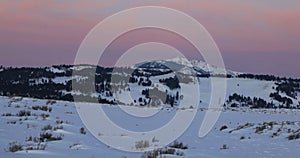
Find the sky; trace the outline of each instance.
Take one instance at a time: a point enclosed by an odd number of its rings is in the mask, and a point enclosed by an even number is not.
[[[58,64],[73,64],[77,51],[82,41],[92,28],[107,17],[120,11],[134,7],[152,5],[172,8],[186,13],[194,18],[206,28],[213,38],[218,46],[222,54],[226,68],[237,71],[261,74],[272,74],[281,76],[296,77],[300,77],[300,31],[300,0],[294,0],[209,0],[191,0],[186,2],[177,0],[154,0],[150,1],[130,0],[110,0],[106,1],[92,0],[83,1],[75,0],[45,0],[41,1],[31,0],[21,0],[17,1],[5,0],[0,0],[0,65],[9,66],[46,66]],[[128,42],[128,39],[140,39],[138,37],[143,36],[144,42],[163,41],[163,37],[168,37],[164,42],[168,43],[168,39],[172,39],[174,45],[185,41],[181,38],[166,32],[161,37],[158,30],[145,30],[143,31],[136,31],[131,34],[120,37],[119,44],[117,44],[107,52],[106,64],[109,65],[110,60],[116,60],[113,54],[117,51],[126,51],[126,43],[137,44],[136,41]],[[178,48],[186,53],[188,58],[198,58],[192,50],[191,46],[181,44],[183,48]],[[131,21],[124,19],[124,23]],[[154,39],[153,32],[157,34]]]

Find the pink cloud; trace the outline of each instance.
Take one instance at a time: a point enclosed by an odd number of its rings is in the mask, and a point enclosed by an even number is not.
[[[106,17],[118,11],[132,7],[147,5],[153,5],[169,7],[180,10],[189,14],[203,24],[212,35],[226,58],[235,58],[232,56],[246,55],[252,54],[258,58],[262,58],[261,54],[272,54],[279,56],[278,52],[291,53],[295,59],[295,53],[300,52],[300,45],[298,44],[300,39],[300,3],[292,3],[288,0],[284,2],[263,1],[229,0],[215,0],[209,1],[205,0],[177,1],[164,0],[160,1],[132,1],[128,2],[120,1],[100,1],[96,0],[71,2],[67,1],[59,1],[59,2],[47,0],[41,1],[27,0],[25,1],[7,1],[1,2],[0,9],[0,34],[1,32],[0,43],[1,55],[5,55],[8,59],[10,54],[22,54],[25,50],[29,52],[41,52],[47,50],[44,56],[50,56],[51,53],[69,51],[64,53],[74,55],[80,43],[91,28]],[[34,61],[27,59],[24,63],[34,64]],[[124,19],[124,24],[131,22],[130,19]],[[14,63],[15,59],[10,62]],[[69,56],[65,55],[66,59]],[[284,6],[279,3],[285,4]],[[0,60],[0,63],[4,62]],[[50,63],[51,61],[45,61]]]

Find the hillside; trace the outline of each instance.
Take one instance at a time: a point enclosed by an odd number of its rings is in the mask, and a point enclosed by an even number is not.
[[[4,150],[0,150],[0,155],[7,158],[14,157],[79,157],[114,157],[119,158],[141,157],[145,154],[141,148],[141,152],[135,153],[125,152],[114,149],[98,141],[86,128],[80,119],[72,102],[44,100],[27,98],[15,97],[11,98],[5,97],[0,97],[1,102],[0,131],[1,138],[0,143],[0,147]],[[220,117],[212,130],[206,137],[202,138],[197,137],[199,126],[202,121],[207,109],[203,108],[193,109],[198,111],[190,127],[184,134],[177,139],[178,144],[183,143],[182,147],[178,146],[168,147],[168,149],[175,149],[181,156],[177,157],[256,157],[298,157],[300,144],[299,133],[299,110],[269,109],[224,109]],[[117,106],[102,104],[108,115],[119,125],[125,127],[130,130],[141,131],[150,130],[156,128],[170,119],[170,115],[179,110],[190,110],[188,109],[167,109],[160,110],[160,115],[151,116],[152,124],[144,123],[145,119],[137,119],[127,118]],[[121,139],[130,139],[123,133],[113,135]],[[111,133],[103,133],[102,136],[109,136]],[[85,103],[87,106],[94,103]],[[168,157],[173,154],[164,154]],[[155,142],[150,142],[151,147]],[[50,137],[45,134],[50,133]],[[159,137],[155,138],[159,141]]]
[[[69,101],[74,101],[74,97],[78,101],[141,106],[149,105],[153,106],[168,105],[173,106],[180,101],[180,96],[185,97],[181,92],[180,83],[191,84],[198,82],[201,87],[205,87],[199,91],[203,93],[210,93],[209,88],[211,85],[210,80],[214,77],[224,77],[221,73],[222,69],[206,64],[201,61],[188,61],[182,58],[175,58],[163,61],[153,61],[137,65],[133,67],[107,68],[98,66],[82,65],[64,65],[40,68],[3,68],[0,72],[0,95],[7,96],[17,96],[30,97],[42,99],[51,99]],[[300,83],[299,79],[283,78],[270,75],[259,75],[240,73],[228,70],[226,70],[228,85],[226,106],[235,106],[233,107],[247,106],[253,108],[299,108],[299,104]],[[130,95],[132,99],[128,101],[128,97],[122,97]],[[202,100],[209,99],[206,95]],[[155,95],[150,97],[149,93]],[[81,89],[73,89],[77,87]]]

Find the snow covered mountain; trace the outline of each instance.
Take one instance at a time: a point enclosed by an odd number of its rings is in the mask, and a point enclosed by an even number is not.
[[[217,75],[222,74],[225,72],[224,71],[229,75],[235,76],[239,74],[240,73],[229,70],[224,70],[215,66],[207,64],[206,62],[197,60],[193,60],[189,61],[188,59],[181,57],[175,57],[177,58],[162,60],[158,60],[154,61],[146,62],[133,66],[133,68],[141,68],[154,69],[152,68],[161,69],[169,69],[173,71],[177,71],[185,74],[189,74],[194,73],[200,75]]]
[[[172,59],[147,62],[135,65],[130,68],[109,68],[87,65],[64,65],[41,68],[2,68],[0,75],[0,95],[9,96],[16,96],[31,97],[43,99],[52,99],[70,101],[74,101],[74,97],[82,101],[105,103],[112,104],[135,105],[161,105],[168,104],[173,105],[179,103],[182,84],[189,85],[199,81],[200,86],[205,85],[207,90],[202,93],[209,93],[210,84],[210,77],[221,77],[217,75],[224,70],[220,68],[209,65],[201,61],[189,61],[184,58],[174,58]],[[281,78],[269,75],[261,75],[247,74],[226,70],[228,86],[226,102],[227,106],[247,106],[253,108],[300,108],[299,98],[300,86],[300,79]],[[81,89],[74,89],[74,84],[80,85]],[[164,97],[151,96],[154,92]],[[124,96],[133,96],[131,100]],[[96,89],[87,89],[87,87],[95,87]],[[263,97],[258,94],[264,93]],[[255,87],[257,89],[249,91]],[[253,94],[248,92],[258,92]],[[207,96],[203,100],[211,97]],[[238,91],[233,87],[237,87]]]

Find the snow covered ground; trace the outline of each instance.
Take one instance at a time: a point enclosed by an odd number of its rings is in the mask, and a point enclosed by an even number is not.
[[[191,109],[163,108],[155,115],[148,118],[143,118],[131,117],[125,114],[118,106],[99,104],[111,119],[118,125],[124,128],[135,131],[147,131],[155,129],[161,126],[170,120],[178,110],[197,110],[196,115],[190,126],[184,134],[177,139],[177,141],[187,145],[188,149],[177,149],[183,152],[183,156],[163,155],[167,157],[250,157],[299,157],[300,151],[300,139],[294,139],[290,140],[287,138],[300,130],[300,111],[288,109],[224,109],[220,117],[212,130],[203,138],[198,138],[198,132],[204,116],[208,109],[204,107],[208,97],[203,92],[203,101],[199,109]],[[109,158],[133,158],[142,156],[144,152],[126,152],[114,149],[101,142],[90,133],[83,124],[76,110],[74,103],[62,101],[54,101],[16,97],[11,98],[5,97],[0,97],[0,157],[7,158],[29,157],[32,158],[48,157]],[[228,84],[231,92],[237,91],[250,96],[265,96],[272,88],[272,82],[261,82],[261,85],[252,86],[252,90],[243,90],[245,84],[253,84],[251,80],[240,79],[239,86],[234,82],[229,80]],[[205,83],[210,80],[204,80],[200,83],[200,87],[205,91],[210,88]],[[19,147],[23,150],[9,153],[9,147]],[[120,134],[114,136],[126,140],[128,136]],[[52,138],[42,137],[46,133],[52,133]],[[32,150],[30,149],[42,148],[45,147],[45,150]],[[132,112],[137,107],[129,107]],[[182,126],[179,122],[178,126]]]

